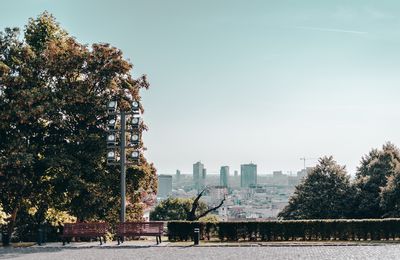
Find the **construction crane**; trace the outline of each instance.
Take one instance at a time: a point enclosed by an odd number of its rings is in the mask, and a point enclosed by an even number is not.
[[[306,167],[306,161],[309,160],[315,160],[318,158],[309,158],[303,157],[299,159],[303,161],[304,169],[305,171]]]

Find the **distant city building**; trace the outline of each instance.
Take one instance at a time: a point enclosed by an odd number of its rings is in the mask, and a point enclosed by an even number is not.
[[[220,169],[220,186],[228,187],[229,185],[229,166],[222,166]]]
[[[209,201],[212,206],[216,206],[217,205],[227,196],[228,192],[227,188],[224,186],[213,186],[211,187],[210,187],[208,196],[210,197],[210,201]]]
[[[180,180],[181,173],[179,169],[177,169],[176,172],[176,179],[178,183]]]
[[[283,174],[283,172],[281,171],[274,171],[273,174],[272,182],[271,183],[275,185],[288,185],[289,181],[289,175]]]
[[[158,192],[157,197],[162,198],[166,198],[172,194],[172,176],[170,175],[159,175],[158,178]]]
[[[204,185],[204,181],[206,173],[206,172],[204,168],[204,163],[203,165],[200,161],[194,164],[193,165],[193,185],[195,189],[200,190]],[[203,177],[204,175],[204,179]]]
[[[235,170],[234,172],[234,176],[235,178],[238,177],[238,170]]]
[[[204,189],[205,185],[206,187],[206,181],[207,171],[204,167],[202,173],[200,180],[200,189]]]
[[[297,176],[300,180],[301,179],[305,177],[312,171],[313,167],[307,167],[306,169],[302,169],[302,170],[297,172]]]
[[[248,164],[245,164],[241,165],[241,185],[239,185],[243,188],[247,188],[251,186],[252,185],[256,185],[257,183],[257,165],[252,163]]]
[[[220,220],[226,221],[251,220],[259,220],[276,219],[278,214],[288,203],[290,196],[295,192],[295,187],[300,181],[299,177],[304,177],[313,167],[293,175],[280,171],[271,172],[271,174],[258,174],[256,164],[245,164],[240,167],[235,179],[234,174],[230,174],[231,169],[221,169],[218,175],[213,172],[207,171],[202,163],[199,162],[194,165],[193,177],[191,172],[187,174],[183,172],[172,173],[172,194],[168,197],[179,198],[194,198],[205,184],[209,189],[203,194],[202,199],[210,208],[218,205],[225,196],[224,204],[218,211],[214,213],[219,215]],[[225,171],[229,172],[228,183],[229,187],[221,185],[221,171],[223,176]],[[163,192],[163,181],[161,176],[160,183],[160,196],[169,192]],[[194,180],[197,174],[197,187],[194,186]],[[175,175],[180,175],[180,180],[178,183]]]

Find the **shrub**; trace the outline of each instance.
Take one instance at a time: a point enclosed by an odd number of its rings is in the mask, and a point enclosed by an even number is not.
[[[400,218],[393,218],[391,219],[344,219],[302,220],[274,221],[254,222],[256,221],[231,222],[199,222],[177,221],[168,222],[168,233],[170,241],[186,241],[193,238],[193,231],[195,227],[200,227],[201,239],[206,239],[217,238],[222,241],[254,240],[269,241],[290,240],[294,241],[299,240],[365,240],[397,239],[400,238]]]

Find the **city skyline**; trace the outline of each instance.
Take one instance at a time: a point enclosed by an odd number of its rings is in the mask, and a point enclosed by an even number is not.
[[[176,172],[179,171],[179,175],[193,175],[193,169],[187,170],[189,171],[184,171],[180,168],[170,172],[162,172],[160,171],[156,174],[161,175],[176,175]],[[298,171],[299,172],[303,170],[305,168],[297,169],[299,170],[291,171],[284,171],[280,169],[276,169],[270,172],[269,171],[265,172],[258,172],[258,175],[273,175],[273,173],[277,171],[281,171],[284,174],[289,174],[296,175]],[[229,175],[230,177],[234,177],[234,171],[239,171],[239,177],[240,175],[240,166],[244,164],[249,164],[244,162],[243,162],[236,168],[229,165],[223,165],[219,167],[227,167],[231,170],[229,170]],[[206,167],[206,166],[205,162],[203,167],[207,169],[207,175],[219,175],[221,174],[220,170],[222,169],[209,171]],[[254,162],[249,162],[256,164],[258,167],[258,164]],[[311,167],[312,166],[307,166],[307,168]],[[203,161],[199,161],[197,162],[201,162]]]
[[[361,158],[373,148],[379,148],[388,140],[400,146],[399,128],[400,106],[398,102],[400,75],[400,54],[397,50],[399,45],[400,5],[397,1],[339,1],[323,2],[315,0],[295,4],[291,1],[252,1],[251,4],[237,1],[205,1],[197,2],[175,1],[115,1],[108,3],[91,0],[79,1],[26,0],[4,2],[1,28],[18,26],[22,27],[27,21],[27,17],[35,17],[46,10],[53,14],[64,28],[83,43],[108,42],[122,49],[125,57],[130,59],[134,65],[134,77],[147,73],[151,88],[142,93],[145,109],[144,119],[150,130],[144,134],[144,144],[148,149],[144,155],[153,162],[160,173],[174,172],[177,168],[190,173],[191,164],[201,158],[209,172],[218,172],[220,165],[229,165],[236,171],[243,162],[255,161],[261,174],[278,170],[295,172],[303,168],[301,157],[319,157],[332,154],[339,164],[346,165],[348,173],[354,174]],[[307,166],[316,164],[308,161]]]

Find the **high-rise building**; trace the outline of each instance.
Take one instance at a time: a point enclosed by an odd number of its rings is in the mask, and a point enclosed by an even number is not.
[[[221,166],[220,171],[220,186],[228,187],[229,185],[229,166]]]
[[[200,189],[204,189],[204,188],[206,185],[206,179],[207,171],[204,167],[202,173],[200,180]]]
[[[157,197],[162,198],[166,198],[171,195],[172,191],[172,176],[170,175],[158,175],[158,192]]]
[[[176,175],[175,178],[176,176],[176,181],[179,182],[180,180],[181,173],[179,169],[177,169],[176,171]]]
[[[193,165],[193,187],[198,190],[200,189],[202,185],[201,184],[202,179],[203,181],[204,170],[204,166],[200,161],[194,164]]]
[[[202,175],[202,179],[206,179],[207,171],[207,169],[205,168],[203,168]]]
[[[235,170],[234,173],[234,177],[238,177],[238,170]]]
[[[257,165],[252,163],[248,164],[245,164],[241,165],[241,185],[239,185],[243,188],[247,188],[251,186],[252,185],[256,185],[257,183]]]

